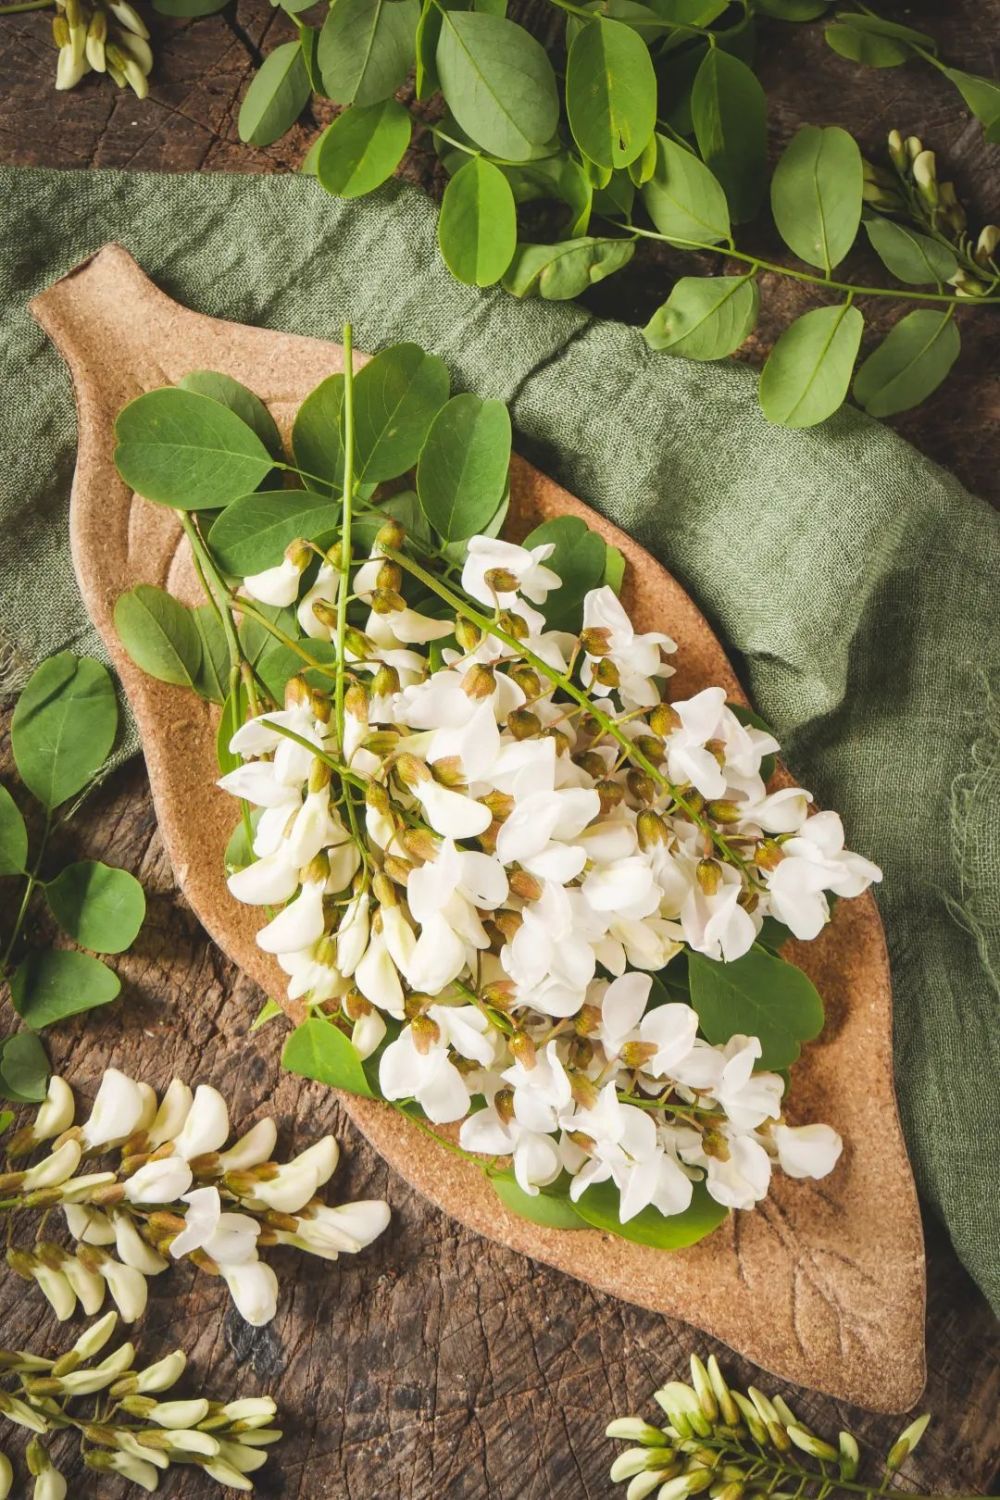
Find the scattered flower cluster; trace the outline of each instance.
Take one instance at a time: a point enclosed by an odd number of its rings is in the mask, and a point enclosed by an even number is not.
[[[625,1500],[682,1500],[707,1490],[712,1500],[731,1500],[793,1493],[802,1500],[818,1500],[844,1487],[872,1500],[886,1491],[890,1480],[919,1442],[929,1422],[929,1415],[919,1416],[904,1429],[886,1457],[881,1485],[857,1483],[861,1452],[854,1434],[841,1430],[835,1443],[824,1440],[799,1419],[780,1395],[770,1398],[752,1385],[745,1394],[729,1387],[714,1356],[705,1364],[695,1355],[691,1356],[691,1384],[674,1380],[653,1394],[668,1419],[662,1428],[637,1417],[616,1418],[607,1428],[607,1436],[634,1444],[614,1461],[609,1475],[614,1482],[628,1481]],[[904,1496],[906,1492],[894,1487],[892,1493]]]
[[[329,694],[293,677],[282,709],[248,719],[230,741],[244,762],[219,784],[255,808],[254,861],[230,875],[230,892],[241,901],[279,909],[257,935],[289,976],[288,994],[337,1015],[363,1059],[378,1052],[378,1081],[386,1100],[417,1102],[434,1123],[461,1121],[460,1142],[472,1152],[511,1156],[520,1188],[532,1195],[568,1172],[574,1201],[592,1184],[612,1179],[620,1191],[623,1223],[651,1204],[668,1216],[685,1210],[697,1180],[725,1207],[750,1208],[766,1194],[775,1162],[792,1176],[823,1176],[839,1158],[841,1140],[828,1125],[789,1126],[782,1119],[783,1078],[754,1070],[763,1049],[752,1035],[709,1046],[690,1004],[670,1000],[651,977],[684,950],[725,962],[747,954],[768,916],[802,939],[815,938],[829,918],[829,896],[857,897],[881,872],[847,848],[836,812],[809,813],[809,792],[766,786],[761,764],[779,748],[771,734],[742,721],[718,686],[669,703],[661,696],[675,643],[663,634],[638,632],[611,587],[587,592],[578,634],[549,629],[540,608],[560,585],[548,544],[528,548],[483,535],[470,538],[459,588],[444,585],[403,551],[404,529],[392,520],[380,530],[372,556],[347,575],[352,608],[365,607],[364,626],[344,625],[337,590],[347,586],[338,549],[325,557],[308,588],[301,582],[314,551],[293,543],[280,565],[243,581],[253,599],[296,612],[304,642],[344,640],[343,677]],[[404,572],[435,591],[447,612],[440,618],[405,602]]]
[[[0,1175],[0,1190],[8,1210],[61,1208],[75,1249],[39,1237],[31,1250],[8,1248],[7,1259],[14,1271],[37,1284],[61,1320],[71,1317],[78,1303],[87,1316],[98,1312],[108,1292],[126,1323],[144,1313],[148,1279],[183,1257],[225,1280],[239,1313],[256,1327],[275,1316],[279,1284],[273,1268],[258,1257],[262,1246],[289,1245],[326,1259],[360,1251],[387,1227],[388,1204],[375,1200],[329,1207],[315,1196],[336,1169],[340,1151],[333,1136],[325,1136],[285,1165],[271,1160],[277,1134],[275,1123],[265,1116],[228,1148],[230,1125],[227,1104],[215,1088],[200,1084],[195,1091],[175,1078],[159,1101],[151,1086],[108,1068],[86,1121],[74,1126],[75,1104],[69,1085],[55,1074],[34,1121],[10,1139],[7,1156],[17,1159],[51,1142],[49,1154],[32,1166]],[[89,1170],[109,1151],[119,1155],[111,1170]]]
[[[129,0],[95,0],[91,6],[83,0],[55,0],[56,11],[52,23],[52,34],[58,53],[55,88],[62,91],[72,89],[91,71],[109,75],[119,88],[130,87],[139,99],[148,95],[148,78],[154,64],[148,28]]]
[[[128,1341],[97,1363],[96,1359],[115,1332],[118,1316],[111,1311],[85,1331],[58,1359],[47,1359],[23,1350],[0,1350],[4,1387],[0,1392],[0,1415],[34,1435],[27,1445],[26,1460],[34,1481],[32,1500],[66,1500],[68,1483],[51,1459],[45,1437],[69,1430],[79,1437],[86,1466],[97,1473],[119,1475],[150,1493],[157,1490],[161,1474],[176,1464],[194,1465],[220,1484],[243,1492],[254,1489],[249,1476],[266,1462],[266,1449],[283,1436],[273,1425],[277,1407],[270,1397],[243,1398],[222,1404],[204,1397],[161,1400],[160,1396],[176,1384],[186,1368],[186,1355],[178,1349],[145,1368],[135,1368],[135,1346]],[[13,1465],[0,1453],[0,1500],[15,1493]],[[80,1412],[79,1401],[98,1397],[92,1412]]]

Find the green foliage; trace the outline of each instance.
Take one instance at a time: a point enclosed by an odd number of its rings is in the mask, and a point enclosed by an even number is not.
[[[423,512],[431,526],[447,541],[460,541],[486,528],[501,503],[506,488],[511,448],[511,427],[506,405],[494,400],[484,401],[470,393],[453,396],[437,414],[430,429],[417,466],[417,492]]]
[[[854,398],[871,416],[884,417],[911,409],[933,392],[947,376],[960,351],[960,333],[950,313],[923,309],[911,312],[894,326],[883,342],[860,366],[853,387]]]
[[[396,344],[370,361],[355,378],[355,427],[356,478],[371,482],[393,478],[410,468],[417,460],[433,420],[448,399],[449,375],[443,361],[412,344]]]
[[[794,428],[809,428],[830,416],[843,402],[847,393],[863,330],[863,316],[856,307],[841,304],[833,307],[816,308],[797,319],[780,337],[765,364],[760,383],[760,402],[765,415],[772,422]]]
[[[45,1098],[49,1074],[48,1060],[39,1038],[31,1031],[24,1030],[9,1037],[0,1045],[0,1096],[15,1103],[38,1103]]]
[[[766,128],[767,106],[763,89],[750,67],[739,58],[717,47],[708,50],[695,76],[691,93],[691,110],[694,133],[701,156],[723,186],[733,221],[738,224],[753,218],[761,205],[766,187]]]
[[[130,657],[143,671],[161,681],[179,686],[193,687],[198,678],[202,660],[202,638],[192,611],[163,589],[150,585],[141,584],[119,596],[114,609],[115,628],[121,642]]]
[[[115,461],[122,479],[146,499],[186,511],[217,508],[254,489],[272,468],[271,457],[255,431],[230,409],[210,397],[176,387],[166,387],[146,393],[128,404],[117,417]]]
[[[744,341],[755,325],[759,314],[759,290],[752,276],[718,276],[709,278],[685,277],[676,282],[667,301],[656,311],[644,330],[644,337],[651,348],[697,360],[716,360],[734,352]]]
[[[253,80],[242,102],[238,119],[238,132],[241,140],[255,146],[267,146],[285,134],[301,113],[312,91],[300,41],[282,44],[269,54]]]
[[[633,242],[621,239],[585,237],[552,245],[521,244],[503,280],[504,288],[519,298],[536,295],[546,300],[567,300],[577,296],[616,271],[631,260],[635,249]]]
[[[600,587],[605,580],[609,553],[615,551],[579,517],[561,516],[541,524],[525,538],[524,546],[532,547],[550,543],[555,547],[546,565],[552,568],[562,580],[562,587],[549,594],[542,610],[551,629],[574,629],[578,627],[583,598],[588,591]]]
[[[318,40],[317,61],[326,96],[340,104],[372,105],[390,98],[405,79],[415,57],[415,34],[419,11],[416,0],[333,0]]]
[[[665,1250],[677,1250],[695,1244],[717,1228],[728,1216],[728,1211],[708,1195],[703,1183],[695,1183],[690,1206],[681,1213],[665,1216],[653,1207],[646,1208],[625,1223],[620,1222],[619,1191],[612,1182],[608,1181],[587,1188],[575,1205],[576,1211],[587,1224],[632,1242]]]
[[[281,458],[281,438],[273,418],[260,398],[235,379],[223,373],[202,370],[190,372],[178,382],[178,388],[209,397],[230,409],[245,423],[254,430],[272,457]]]
[[[0,876],[24,873],[28,855],[28,838],[24,819],[8,789],[0,784]]]
[[[11,728],[12,750],[18,773],[27,788],[49,811],[61,805],[89,784],[110,753],[117,730],[117,705],[110,675],[99,662],[64,651],[44,661],[27,683],[15,707]]]
[[[640,157],[652,138],[656,122],[657,80],[647,44],[634,29],[620,21],[598,16],[580,28],[569,47],[565,81],[566,106],[569,128],[584,157],[604,168],[625,168]]]
[[[332,487],[339,487],[343,481],[343,446],[340,433],[340,425],[343,400],[343,376],[339,373],[328,377],[307,396],[298,410],[292,429],[292,446],[295,463],[309,480],[324,480]]]
[[[801,259],[824,270],[827,275],[844,259],[856,239],[862,211],[863,168],[860,150],[852,137],[840,127],[801,127],[776,166],[771,185],[771,202],[775,223],[787,246]]]
[[[435,63],[443,97],[456,121],[472,141],[494,156],[514,162],[528,161],[550,142],[556,131],[560,106],[552,66],[544,49],[527,31],[504,17],[476,11],[446,9],[441,11]]]
[[[489,286],[500,280],[513,258],[517,242],[517,222],[514,195],[508,179],[499,168],[481,156],[473,156],[455,173],[445,189],[438,226],[438,239],[443,258],[457,280],[470,285]]]
[[[28,954],[13,974],[10,983],[12,1001],[15,1009],[29,1027],[37,1030],[79,1013],[108,1003],[116,998],[121,988],[119,979],[109,967],[89,954],[62,950],[37,950]]]
[[[129,948],[137,936],[145,916],[145,899],[141,884],[127,871],[108,866],[98,861],[83,861],[65,867],[45,888],[46,900],[53,915],[67,935],[81,946],[96,952],[118,954]]]
[[[914,285],[945,284],[958,271],[958,260],[951,247],[906,225],[884,218],[873,218],[865,221],[865,229],[870,243],[887,269],[900,281]]]
[[[326,192],[345,198],[364,196],[377,188],[394,173],[410,143],[412,130],[410,116],[402,105],[392,97],[368,106],[355,105],[343,111],[327,128],[319,139],[315,173]]]
[[[370,1098],[375,1097],[360,1060],[348,1037],[329,1021],[317,1017],[308,1019],[296,1028],[286,1042],[282,1054],[282,1065],[290,1071],[347,1092]]]
[[[723,188],[708,166],[690,151],[662,135],[658,135],[656,164],[653,176],[642,189],[644,204],[657,230],[672,242],[682,245],[712,245],[728,240],[730,235],[729,211]]]
[[[729,963],[715,962],[692,951],[687,959],[691,1003],[698,1013],[701,1030],[712,1044],[726,1043],[734,1034],[759,1037],[763,1050],[758,1066],[771,1071],[788,1067],[799,1057],[800,1043],[814,1039],[822,1029],[824,1017],[822,1001],[813,984],[801,970],[757,946],[741,958]]]
[[[220,513],[210,529],[208,537],[211,548],[224,571],[243,577],[257,573],[280,563],[286,548],[296,538],[313,539],[331,531],[339,522],[340,504],[329,496],[306,490],[259,491],[236,499]]]
[[[589,1227],[569,1199],[565,1192],[542,1190],[533,1195],[525,1192],[517,1182],[512,1171],[497,1171],[489,1174],[489,1181],[504,1207],[519,1217],[546,1228],[565,1230],[577,1230]]]

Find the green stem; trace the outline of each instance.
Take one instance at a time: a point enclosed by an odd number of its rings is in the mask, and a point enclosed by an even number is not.
[[[352,560],[352,510],[354,483],[354,424],[352,328],[349,323],[344,325],[343,336],[344,371],[344,393],[342,414],[344,453],[344,478],[340,548],[340,585],[338,591],[336,631],[337,656],[336,661],[335,696],[337,728],[341,752],[344,744],[345,639],[347,624],[347,603],[350,590],[350,572]]]
[[[37,854],[31,870],[26,873],[26,884],[12,930],[7,944],[0,961],[0,973],[6,978],[8,973],[10,960],[23,927],[34,890],[41,883],[37,877],[44,856],[51,827],[52,815],[51,810],[47,809],[41,838]]]
[[[230,594],[230,599],[234,608],[254,619],[278,641],[296,654],[312,669],[326,676],[336,676],[329,664],[318,661],[295,640],[286,634],[243,596]]]
[[[307,749],[317,758],[336,772],[344,782],[363,788],[366,784],[365,779],[325,751],[286,726],[277,723],[265,716],[260,721],[265,727]]]
[[[13,14],[30,12],[48,8],[53,4],[55,0],[19,0],[19,3],[0,5],[0,14]]]

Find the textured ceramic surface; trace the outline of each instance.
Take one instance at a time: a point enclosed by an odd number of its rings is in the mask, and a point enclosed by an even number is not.
[[[781,1377],[881,1410],[904,1410],[916,1400],[924,1384],[924,1257],[918,1205],[899,1127],[892,1082],[891,995],[884,936],[873,899],[840,902],[835,918],[818,942],[789,948],[826,999],[828,1026],[797,1067],[790,1115],[829,1120],[845,1138],[845,1153],[834,1174],[819,1184],[778,1178],[770,1196],[757,1212],[736,1214],[709,1239],[685,1251],[666,1253],[591,1231],[548,1231],[505,1212],[479,1170],[451,1156],[386,1105],[344,1097],[351,1118],[406,1180],[471,1228],[617,1296],[698,1326]],[[216,710],[182,689],[155,682],[134,667],[117,642],[111,615],[119,593],[141,581],[166,587],[192,603],[200,597],[175,515],[132,496],[112,464],[114,417],[125,401],[201,367],[225,371],[259,393],[286,434],[299,402],[322,378],[343,367],[339,345],[212,320],[180,307],[155,288],[124,249],[110,245],[36,299],[32,310],[57,345],[72,372],[79,412],[79,452],[71,506],[72,552],[83,597],[119,672],[139,724],[159,822],[177,879],[208,932],[269,994],[283,994],[282,974],[253,941],[260,913],[233,902],[224,884],[222,852],[234,822],[232,799],[214,787]],[[743,697],[720,644],[681,586],[637,544],[522,460],[512,470],[512,531],[519,535],[552,514],[580,514],[628,558],[626,601],[640,629],[666,629],[680,644],[671,693],[682,698],[714,682]]]

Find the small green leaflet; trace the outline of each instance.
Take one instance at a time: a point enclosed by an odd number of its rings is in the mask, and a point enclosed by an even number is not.
[[[697,360],[718,360],[734,352],[744,341],[755,326],[759,310],[759,290],[753,276],[714,276],[710,277],[683,277],[676,283],[668,299],[655,313],[643,331],[646,342],[653,349]]]
[[[28,839],[24,820],[13,798],[7,788],[0,785],[0,876],[24,873],[28,852]]]
[[[447,400],[450,381],[445,362],[410,342],[389,347],[362,368],[354,380],[356,478],[373,483],[401,475],[416,462],[434,417]]]
[[[282,1055],[282,1064],[287,1070],[347,1092],[370,1098],[375,1098],[360,1059],[348,1037],[327,1020],[311,1017],[295,1029],[285,1044]]]
[[[547,1228],[566,1230],[581,1230],[589,1227],[566,1195],[543,1189],[534,1195],[526,1193],[517,1182],[513,1172],[490,1172],[488,1180],[505,1208],[520,1217]]]
[[[680,1214],[665,1216],[651,1205],[622,1225],[620,1218],[620,1196],[617,1187],[610,1180],[587,1188],[574,1206],[581,1218],[594,1227],[609,1232],[629,1241],[665,1250],[676,1250],[696,1243],[717,1228],[728,1216],[728,1211],[708,1195],[703,1183],[695,1183],[690,1207]]]
[[[279,564],[288,545],[298,538],[312,540],[340,526],[341,506],[327,495],[305,490],[260,491],[235,499],[217,518],[209,531],[208,541],[214,555],[224,571],[240,577],[247,577]]]
[[[261,147],[269,145],[286,133],[298,118],[309,99],[312,90],[301,43],[296,41],[282,44],[269,54],[253,78],[241,105],[238,118],[238,133],[241,141]]]
[[[83,861],[66,867],[45,887],[46,900],[53,915],[67,935],[83,947],[99,953],[121,953],[131,946],[141,927],[145,914],[145,898],[141,884],[129,872],[94,861]]]
[[[799,130],[779,160],[772,177],[771,201],[775,224],[788,247],[803,260],[830,273],[848,253],[857,235],[862,209],[863,169],[860,150],[855,140],[843,128],[805,126]]]
[[[29,1026],[37,1030],[73,1015],[104,1005],[115,999],[121,988],[119,978],[100,960],[80,952],[60,950],[37,950],[28,954],[12,976],[10,987],[14,1008]]]
[[[249,1027],[251,1033],[255,1032],[270,1022],[283,1014],[281,1006],[271,998],[268,998]]]
[[[841,304],[815,309],[801,316],[783,332],[770,354],[761,375],[759,390],[760,404],[768,420],[787,427],[802,428],[813,426],[832,414],[846,398],[863,331],[863,316],[856,307]]]
[[[605,238],[581,238],[552,245],[520,244],[513,261],[503,279],[505,290],[520,298],[536,295],[546,300],[567,300],[578,296],[588,288],[620,269],[633,258],[635,246],[631,240]]]
[[[911,409],[929,396],[947,376],[959,354],[961,341],[958,328],[951,313],[921,309],[908,313],[891,330],[885,339],[860,366],[853,387],[853,396],[870,415],[882,418]]]
[[[824,1023],[823,1003],[812,981],[797,967],[757,947],[731,963],[714,961],[691,951],[688,961],[691,1002],[699,1017],[701,1031],[712,1045],[725,1044],[734,1034],[760,1038],[762,1053],[757,1066],[765,1071],[786,1068],[798,1059],[801,1044],[818,1036]]]
[[[206,371],[192,371],[178,382],[179,388],[209,397],[230,409],[254,430],[271,455],[279,460],[283,457],[281,439],[275,421],[260,398],[234,378],[220,372]]]
[[[824,31],[825,40],[834,52],[850,61],[876,68],[898,67],[912,56],[912,50],[904,43],[890,37],[870,33],[847,22],[828,25]]]
[[[560,516],[543,523],[532,531],[525,539],[523,545],[530,548],[551,543],[556,548],[546,563],[562,580],[562,587],[550,593],[542,608],[549,628],[557,630],[577,630],[580,625],[582,602],[586,593],[604,583],[609,551],[614,551],[580,517]]]
[[[958,269],[958,260],[948,246],[920,233],[909,226],[880,217],[865,220],[865,229],[870,242],[887,269],[899,280],[911,285],[944,284]]]
[[[419,11],[417,0],[333,0],[320,34],[317,51],[317,62],[327,96],[339,104],[371,105],[391,97],[404,81],[415,58],[415,40]]]
[[[766,182],[766,97],[759,81],[745,62],[717,46],[708,49],[695,77],[691,97],[692,120],[700,154],[724,189],[733,221],[739,224],[753,218],[762,203]]]
[[[199,695],[217,704],[223,703],[229,690],[229,680],[231,668],[229,646],[223,626],[218,614],[212,605],[206,603],[195,607],[192,613],[200,638],[201,656],[194,686]]]
[[[500,169],[481,156],[473,156],[450,179],[444,193],[438,223],[438,240],[443,258],[456,279],[466,284],[486,287],[500,280],[513,258],[517,241],[517,223],[514,196],[508,179]]]
[[[552,66],[542,45],[522,27],[503,17],[477,12],[444,10],[442,14],[435,64],[445,100],[456,121],[472,140],[490,154],[511,161],[527,161],[554,137],[558,123],[559,101]]]
[[[119,596],[114,609],[114,625],[120,640],[131,659],[145,672],[158,680],[179,686],[193,687],[199,675],[202,654],[201,635],[192,612],[166,591],[154,586],[142,584]]]
[[[968,107],[983,126],[987,141],[995,144],[1000,143],[1000,83],[953,68],[942,68],[943,73],[957,88]]]
[[[641,196],[657,231],[680,244],[714,244],[728,240],[730,235],[730,218],[725,192],[711,170],[690,151],[661,135],[657,135],[657,161],[653,177],[644,185]]]
[[[431,525],[447,542],[469,538],[487,525],[497,510],[506,489],[511,449],[511,425],[506,406],[498,400],[484,400],[469,392],[452,397],[434,418],[417,465],[417,492],[423,511]]]
[[[39,1103],[45,1098],[50,1071],[47,1057],[39,1039],[33,1032],[25,1030],[14,1034],[0,1045],[0,1096],[17,1103]]]
[[[343,399],[343,375],[339,373],[328,377],[307,396],[299,408],[292,428],[292,447],[296,466],[311,480],[326,481],[332,488],[342,485],[344,456],[340,428]]]
[[[214,509],[254,489],[273,467],[271,456],[253,429],[217,400],[173,386],[145,393],[128,404],[117,417],[115,463],[123,480],[146,499],[184,510]]]
[[[396,99],[390,98],[368,106],[355,105],[345,110],[327,127],[319,141],[315,170],[318,180],[327,192],[343,198],[354,198],[370,193],[391,177],[409,146],[412,128],[410,114]]]
[[[230,741],[245,720],[246,694],[242,682],[238,682],[233,691],[227,694],[223,704],[216,736],[216,756],[220,772],[223,776],[243,763],[240,755],[229,750]]]
[[[110,753],[117,732],[118,714],[114,689],[109,673],[99,662],[64,651],[44,661],[27,682],[15,707],[11,727],[12,750],[19,775],[30,792],[50,811],[81,791],[93,778]]]
[[[907,26],[859,11],[838,11],[835,16],[835,21],[848,24],[855,30],[921,47],[933,53],[938,51],[936,40],[928,34]]]
[[[648,48],[642,37],[621,21],[599,16],[580,27],[569,48],[565,84],[568,121],[575,141],[586,157],[604,168],[624,168],[639,158],[652,138],[656,120],[657,81]]]

